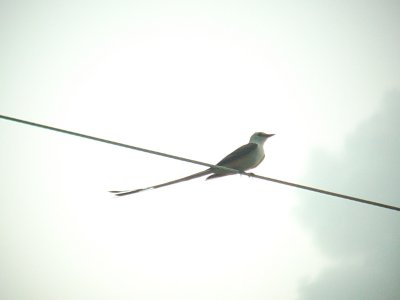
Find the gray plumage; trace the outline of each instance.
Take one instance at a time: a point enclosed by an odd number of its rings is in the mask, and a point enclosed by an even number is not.
[[[267,134],[260,132],[256,132],[251,137],[249,143],[240,147],[221,160],[217,165],[237,170],[243,172],[256,167],[263,161],[265,156],[263,146],[265,141],[275,134]],[[234,174],[210,168],[209,169],[188,176],[164,183],[145,188],[125,191],[109,191],[118,196],[123,196],[147,190],[159,188],[166,186],[193,179],[211,174],[206,180]]]

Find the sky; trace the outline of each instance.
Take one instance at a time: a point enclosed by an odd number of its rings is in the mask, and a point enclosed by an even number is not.
[[[205,162],[215,163],[248,140],[252,133],[259,131],[277,134],[265,143],[266,158],[254,173],[399,206],[398,192],[400,85],[400,3],[396,1],[348,1],[341,3],[326,1],[131,1],[71,1],[64,3],[20,0],[0,3],[0,114],[14,117]],[[209,181],[198,179],[177,185],[124,197],[113,197],[108,190],[141,188],[202,171],[200,166],[0,120],[1,152],[0,233],[0,295],[2,299],[266,299],[398,299],[400,226],[397,212],[300,190],[238,175]]]

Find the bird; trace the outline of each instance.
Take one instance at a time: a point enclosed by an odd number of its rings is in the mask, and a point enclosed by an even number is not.
[[[241,173],[256,167],[264,160],[265,156],[263,147],[266,140],[276,134],[268,134],[261,132],[257,132],[252,134],[248,143],[236,149],[236,150],[229,154],[215,165],[233,169],[234,169]],[[206,180],[217,178],[230,175],[234,173],[218,169],[209,168],[205,170],[182,178],[140,189],[119,191],[109,191],[117,196],[123,196],[148,190],[155,189],[174,184],[208,175],[209,175]]]

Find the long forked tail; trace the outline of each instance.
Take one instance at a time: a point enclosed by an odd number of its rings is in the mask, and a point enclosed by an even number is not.
[[[109,191],[112,193],[116,195],[117,196],[123,196],[135,193],[152,189],[155,189],[174,184],[204,176],[213,173],[210,168],[201,172],[197,173],[181,178],[175,180],[160,184],[145,188],[138,189],[134,190],[118,191]]]

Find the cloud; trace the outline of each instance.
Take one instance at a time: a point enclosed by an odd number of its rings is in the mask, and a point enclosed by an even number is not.
[[[318,247],[335,262],[333,267],[329,268],[313,281],[302,285],[299,298],[308,300],[319,299],[400,299],[400,213],[380,208],[352,202],[337,198],[331,198],[321,195],[307,195],[296,209],[296,213],[300,221],[311,233]],[[400,101],[400,93],[394,92],[387,96],[380,109],[375,115],[360,125],[356,131],[348,137],[341,154],[335,156],[320,150],[315,153],[310,162],[309,173],[304,181],[312,183],[316,186],[392,205],[400,206]]]

